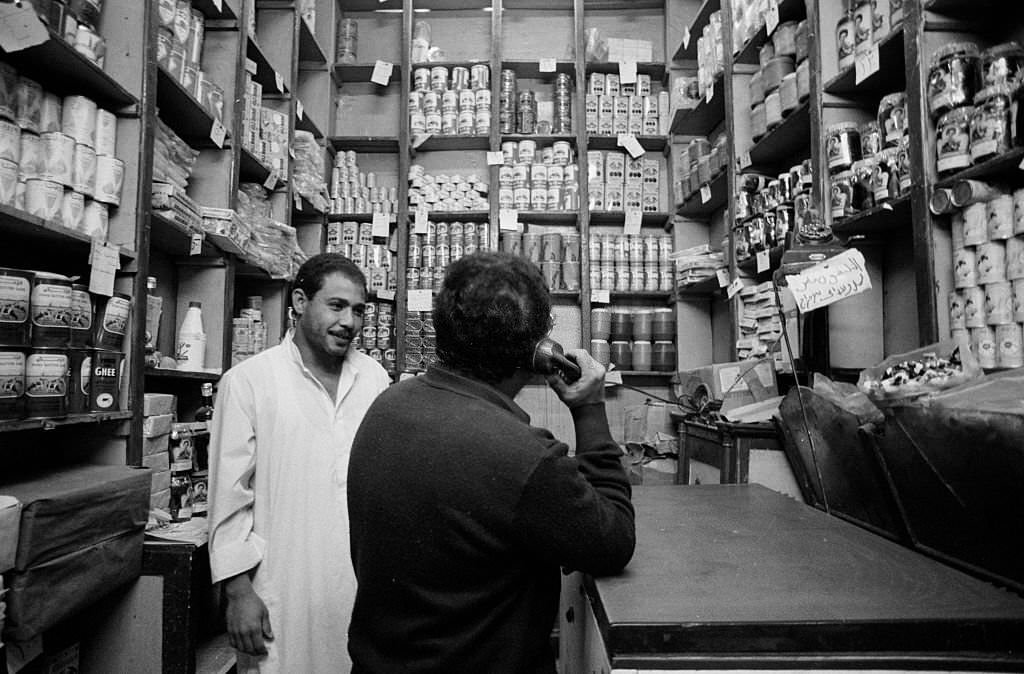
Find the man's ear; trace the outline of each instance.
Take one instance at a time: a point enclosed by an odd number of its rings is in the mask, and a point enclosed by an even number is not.
[[[307,299],[303,289],[297,288],[292,291],[292,309],[296,316],[300,318],[304,311]]]

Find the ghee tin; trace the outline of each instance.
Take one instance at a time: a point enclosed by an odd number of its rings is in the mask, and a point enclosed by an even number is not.
[[[62,99],[51,92],[44,92],[41,104],[39,130],[40,134],[54,132],[61,132]]]
[[[1024,322],[1024,279],[1012,280],[1012,316],[1014,321],[1020,323]]]
[[[0,344],[11,345],[27,345],[29,341],[31,294],[34,275],[32,271],[0,267]]]
[[[996,356],[998,366],[1004,368],[1019,368],[1024,366],[1024,347],[1022,347],[1022,326],[1016,322],[1011,324],[1000,325],[995,328]]]
[[[985,305],[985,294],[983,288],[976,286],[964,289],[964,323],[967,328],[979,328],[986,326]]]
[[[92,349],[84,348],[69,348],[68,352],[69,370],[68,395],[68,414],[81,414],[89,411],[89,398],[92,364]]]
[[[0,420],[16,420],[24,417],[25,366],[26,357],[24,351],[18,347],[0,346]]]
[[[95,151],[92,147],[81,143],[76,143],[73,156],[72,179],[71,187],[77,192],[89,197],[94,196],[96,181],[97,159]]]
[[[951,329],[962,329],[966,328],[964,311],[965,297],[963,292],[957,291],[952,291],[947,294],[948,300],[948,310],[950,326]]]
[[[96,160],[96,175],[94,200],[116,206],[120,203],[122,189],[124,177],[124,162],[116,157],[105,155],[97,155]]]
[[[59,132],[47,132],[40,135],[42,161],[39,177],[46,180],[60,183],[65,186],[70,186],[72,182],[72,173],[75,148],[74,139],[67,135]]]
[[[25,202],[25,209],[29,214],[48,221],[58,220],[60,216],[64,189],[60,183],[48,180],[36,179],[28,179],[26,183]]]
[[[132,297],[127,294],[115,291],[113,295],[97,302],[95,344],[96,348],[117,351],[122,349],[130,315]]]
[[[93,321],[94,311],[91,294],[85,284],[72,284],[71,328],[69,345],[73,347],[84,347],[92,345]]]
[[[116,154],[116,142],[117,120],[115,115],[111,112],[101,109],[97,109],[96,120],[95,145],[95,151],[97,155],[101,155],[113,156]]]
[[[69,190],[65,190],[61,206],[61,214],[60,221],[65,228],[80,232],[83,228],[84,208],[84,196],[80,193]]]
[[[31,329],[31,345],[37,347],[63,347],[67,345],[70,337],[70,328],[72,309],[72,282],[68,277],[48,272],[34,271],[30,301]]]
[[[18,167],[16,163],[5,159],[0,159],[0,203],[9,206],[14,206],[15,198],[18,182]]]
[[[68,395],[68,352],[62,348],[32,348],[28,353],[25,364],[25,409],[27,418],[54,417],[63,417],[67,415]]]
[[[974,328],[969,329],[971,348],[975,355],[980,366],[984,368],[993,368],[997,366],[995,335],[994,329],[990,326]]]
[[[15,123],[4,120],[0,120],[0,159],[12,161],[16,163],[20,161],[21,141],[21,130]]]
[[[41,142],[39,136],[26,132],[20,134],[19,167],[19,172],[18,177],[19,181],[25,181],[29,179],[37,178],[41,170],[43,159],[42,155]]]
[[[986,284],[984,288],[984,311],[986,323],[990,325],[1001,325],[1013,322],[1012,313],[1012,301],[1011,284],[1007,281]]]
[[[977,280],[979,284],[986,284],[1006,280],[1006,247],[1004,241],[990,241],[977,246]]]
[[[5,62],[0,62],[0,118],[14,122],[17,112],[17,100],[16,93],[18,76],[17,71],[13,66]]]
[[[19,76],[17,82],[16,89],[17,111],[15,120],[22,129],[29,132],[38,133],[40,129],[41,110],[43,91],[39,83],[27,77]]]
[[[123,353],[115,351],[109,351],[97,348],[92,353],[89,390],[89,410],[93,412],[110,411],[119,409],[119,402],[120,376],[123,364]]]
[[[73,137],[75,141],[93,148],[95,147],[95,133],[97,121],[97,106],[95,101],[84,96],[74,95],[65,97],[62,109],[62,128],[63,132]]]
[[[83,226],[81,231],[91,237],[97,237],[105,241],[109,230],[109,218],[107,205],[102,203],[91,200],[86,200],[83,216]]]

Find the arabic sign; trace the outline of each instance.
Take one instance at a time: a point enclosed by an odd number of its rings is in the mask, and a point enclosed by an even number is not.
[[[798,310],[803,313],[832,304],[841,300],[869,290],[872,286],[862,253],[854,248],[824,261],[795,275],[786,275],[786,281],[795,298]]]

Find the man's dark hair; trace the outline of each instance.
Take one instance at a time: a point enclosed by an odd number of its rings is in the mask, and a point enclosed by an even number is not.
[[[289,302],[294,289],[302,289],[306,296],[311,299],[322,287],[325,276],[335,273],[340,273],[362,289],[365,295],[367,291],[367,284],[365,276],[356,264],[348,258],[336,253],[321,253],[309,258],[301,265],[292,284],[289,294]]]
[[[536,342],[548,334],[551,326],[551,303],[549,290],[538,268],[523,258],[506,253],[482,252],[460,258],[448,267],[442,287],[435,300],[433,314],[438,359],[444,366],[493,384],[511,376],[517,368],[527,365]]]

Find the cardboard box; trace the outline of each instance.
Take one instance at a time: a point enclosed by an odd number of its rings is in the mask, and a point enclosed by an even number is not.
[[[161,415],[169,415],[174,414],[176,407],[176,398],[173,394],[155,393],[144,393],[143,415],[146,417]]]
[[[151,493],[154,493],[170,489],[170,471],[152,471],[151,488]]]
[[[0,574],[14,568],[19,536],[21,505],[18,499],[12,496],[0,495]]]
[[[161,414],[163,415],[147,416],[143,418],[143,437],[157,437],[171,433],[173,418],[173,414]]]
[[[714,364],[693,370],[680,372],[680,379],[684,393],[693,395],[699,385],[703,385],[711,398],[723,401],[722,412],[778,395],[775,371],[772,361],[761,359]]]
[[[150,499],[150,509],[158,508],[162,510],[168,510],[170,501],[170,488],[152,493]]]
[[[155,472],[160,472],[170,470],[170,457],[167,451],[161,453],[143,456],[142,461],[143,466],[149,468]]]
[[[142,453],[144,457],[163,453],[166,454],[169,448],[170,435],[167,434],[150,438],[143,437]]]

